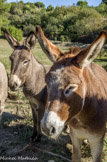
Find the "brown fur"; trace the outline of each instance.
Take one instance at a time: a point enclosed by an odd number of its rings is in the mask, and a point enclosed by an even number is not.
[[[71,49],[71,53],[61,55],[57,47],[56,47],[54,52],[53,51],[54,49],[51,50],[51,43],[46,44],[46,39],[44,35],[41,35],[41,30],[37,30],[37,37],[41,43],[43,49],[49,49],[46,53],[48,53],[50,58],[56,58],[53,60],[54,64],[46,76],[46,81],[48,88],[48,97],[46,110],[47,110],[44,116],[42,122],[43,120],[42,126],[44,133],[53,138],[57,137],[61,132],[61,126],[63,131],[64,125],[69,124],[71,130],[71,134],[70,134],[73,145],[73,154],[72,156],[73,162],[80,162],[81,160],[80,151],[80,147],[82,143],[82,139],[86,138],[89,140],[92,154],[93,162],[101,162],[101,156],[103,145],[103,141],[106,128],[107,114],[107,72],[103,68],[96,64],[92,62],[95,58],[100,52],[105,42],[107,36],[106,31],[102,31],[98,37],[91,45],[84,49],[78,49],[76,53],[77,54],[73,54],[74,49]],[[53,112],[55,112],[58,122],[53,119],[51,123],[50,115]],[[57,58],[53,56],[55,51],[57,54]],[[73,92],[73,88],[78,87]],[[65,123],[62,127],[62,122]],[[67,95],[64,94],[67,93]],[[39,28],[41,27],[36,27]]]

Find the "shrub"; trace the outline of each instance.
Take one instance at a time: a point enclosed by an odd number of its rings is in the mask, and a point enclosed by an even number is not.
[[[60,37],[60,41],[63,42],[65,41],[65,38],[62,34]]]
[[[9,26],[8,29],[9,33],[19,41],[21,41],[23,37],[23,35],[22,30],[17,28],[13,26]]]
[[[27,36],[30,31],[34,31],[35,30],[35,26],[34,26],[31,24],[30,24],[26,26],[24,24],[23,33],[24,31],[24,36]]]
[[[103,67],[107,72],[107,65],[104,65]]]

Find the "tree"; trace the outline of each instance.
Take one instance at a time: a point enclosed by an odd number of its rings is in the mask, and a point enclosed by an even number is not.
[[[47,11],[53,11],[54,9],[55,8],[51,5],[50,4],[47,8]]]
[[[17,14],[21,16],[20,14],[22,13],[24,4],[21,2],[15,3],[17,2],[12,2],[11,4],[10,13],[13,14]]]
[[[36,7],[41,8],[45,8],[45,7],[44,3],[40,2],[36,2],[35,5]]]
[[[79,1],[77,2],[77,6],[83,7],[87,7],[88,6],[88,2],[86,0],[84,1]]]
[[[21,41],[23,37],[23,34],[21,29],[18,29],[13,26],[9,26],[8,29],[9,33],[11,33],[11,35],[15,37],[18,41]]]
[[[98,6],[94,8],[98,11],[96,12],[99,12],[101,14],[106,16],[107,14],[107,5],[104,3],[102,3]]]
[[[0,14],[2,14],[7,11],[9,11],[10,7],[10,4],[9,6],[6,2],[5,4],[6,0],[0,0]]]
[[[67,7],[63,6],[59,7],[57,6],[54,11],[54,16],[57,17],[63,18],[66,14],[67,15],[68,10]]]
[[[8,26],[9,22],[8,17],[8,12],[10,9],[10,4],[6,3],[5,4],[6,0],[0,0],[0,36],[1,34],[1,27],[2,27],[6,26],[4,27]],[[7,16],[6,14],[7,12]]]
[[[19,1],[8,3],[6,3],[6,0],[0,0],[0,30],[2,26],[7,28],[7,30],[10,26],[12,31],[14,31],[14,35],[17,29],[21,29],[23,32],[24,36],[26,36],[30,30],[35,30],[35,25],[40,25],[45,32],[46,36],[50,39],[65,41],[66,40],[78,41],[78,38],[83,38],[87,35],[90,40],[92,34],[93,38],[97,32],[104,28],[107,29],[107,24],[106,20],[107,16],[107,0],[102,0],[102,2],[99,6],[95,7],[88,7],[88,4],[86,0],[78,0],[78,1],[77,5],[73,6],[67,6],[69,7],[63,6],[54,8],[51,4],[46,9],[44,4],[40,2],[33,3],[29,2],[25,3],[23,1]],[[21,32],[19,31],[18,30],[17,34]]]
[[[103,0],[101,1],[107,5],[107,0]]]

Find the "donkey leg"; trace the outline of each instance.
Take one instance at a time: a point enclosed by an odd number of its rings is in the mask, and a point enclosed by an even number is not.
[[[104,138],[102,138],[98,140],[97,138],[97,140],[89,141],[91,149],[91,152],[93,160],[92,162],[101,162],[102,160],[101,161],[102,157],[103,144]]]
[[[82,139],[77,138],[75,134],[74,135],[72,131],[71,134],[72,135],[70,135],[73,147],[72,160],[72,162],[81,162],[81,151],[80,147],[82,143]]]
[[[32,111],[33,123],[33,133],[30,140],[31,144],[33,142],[39,142],[40,140],[41,139],[37,139],[39,138],[38,135],[38,119],[37,121],[38,117],[38,114],[36,108],[37,107],[35,107],[31,104]]]
[[[41,125],[41,121],[43,117],[45,109],[44,105],[41,103],[40,102],[38,109],[38,120],[37,118],[38,124],[38,128],[37,126],[38,130],[38,134],[40,138],[42,136]]]
[[[1,122],[3,110],[4,110],[5,104],[0,101],[0,125],[1,127]]]
[[[33,142],[40,142],[41,137],[39,131],[38,132],[38,128],[40,124],[39,122],[38,124],[38,108],[37,110],[35,106],[35,109],[33,105],[32,107],[31,105],[32,109],[33,123],[33,133],[30,141]]]
[[[36,142],[40,142],[41,140],[42,133],[41,133],[40,120],[41,122],[40,113],[40,107],[41,109],[40,105],[40,103],[38,107],[36,110],[36,120],[37,118],[36,127],[37,134],[36,138]]]
[[[0,103],[0,122],[1,120],[1,115],[2,111],[1,106],[1,100]]]

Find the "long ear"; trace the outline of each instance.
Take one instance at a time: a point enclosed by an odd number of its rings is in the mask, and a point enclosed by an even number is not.
[[[101,50],[103,47],[107,37],[107,35],[106,31],[102,31],[95,41],[89,46],[85,49],[81,50],[77,57],[76,57],[78,65],[81,67],[84,67],[91,63],[98,55],[101,51]]]
[[[3,31],[8,42],[13,49],[17,48],[16,47],[16,46],[20,46],[20,44],[8,31],[4,28],[2,28],[2,32]]]
[[[33,48],[34,48],[34,47],[36,43],[36,37],[34,32],[32,30],[28,35],[24,42],[24,44],[29,50]]]
[[[57,47],[51,42],[46,38],[40,26],[36,26],[36,36],[39,42],[42,49],[46,54],[51,61],[55,62],[59,59],[62,54],[62,53],[58,47]]]

